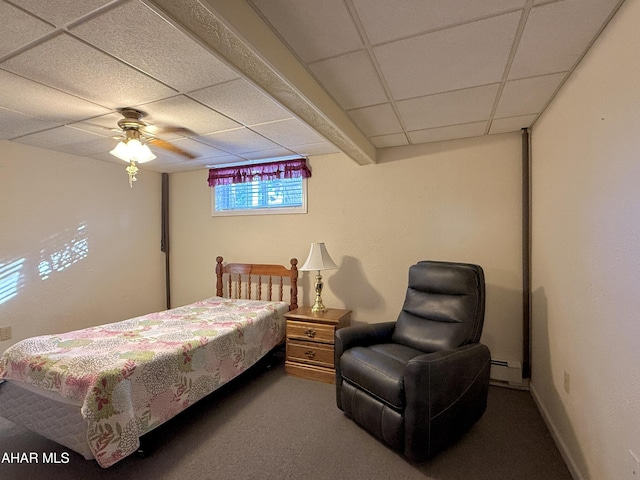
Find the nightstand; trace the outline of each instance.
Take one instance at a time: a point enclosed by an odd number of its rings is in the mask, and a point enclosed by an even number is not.
[[[303,306],[285,314],[286,322],[286,352],[285,371],[289,374],[305,378],[331,383],[335,383],[334,346],[334,330],[347,326],[350,321],[351,310],[333,309],[329,308],[325,312],[319,313],[312,312],[310,307]]]

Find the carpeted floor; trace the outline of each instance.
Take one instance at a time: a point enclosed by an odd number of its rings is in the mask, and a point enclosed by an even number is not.
[[[0,418],[0,461],[5,452],[57,453],[58,458],[68,455],[68,464],[0,463],[0,480],[140,479],[152,480],[231,479],[321,479],[536,480],[570,480],[571,476],[528,392],[491,386],[487,411],[479,422],[453,447],[427,462],[414,464],[388,449],[349,420],[335,407],[335,388],[331,385],[285,375],[281,356],[277,355],[271,367],[261,364],[157,429],[145,438],[146,457],[130,456],[108,469],[103,469],[94,461],[88,461],[58,445]]]

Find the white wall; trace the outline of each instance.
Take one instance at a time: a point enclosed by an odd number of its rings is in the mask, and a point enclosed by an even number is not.
[[[123,166],[0,140],[0,325],[12,325],[13,339],[0,342],[0,352],[17,341],[35,335],[55,333],[121,320],[164,308],[164,255],[159,251],[161,175],[142,171],[131,190]]]
[[[385,150],[378,165],[360,166],[341,153],[310,158],[313,175],[308,184],[308,214],[229,217],[210,217],[211,191],[207,184],[207,170],[171,174],[172,298],[177,306],[215,294],[214,258],[221,254],[226,261],[288,264],[290,257],[305,261],[311,241],[324,241],[332,257],[340,266],[339,270],[323,272],[325,283],[323,298],[326,307],[353,309],[353,321],[372,323],[396,319],[404,298],[409,266],[419,260],[430,259],[478,263],[484,267],[487,286],[487,307],[483,341],[489,345],[495,359],[521,360],[521,208],[520,204],[521,154],[520,133]],[[312,304],[312,279],[308,271],[301,274],[301,304]]]
[[[600,480],[631,479],[628,449],[640,454],[640,119],[640,56],[637,49],[640,44],[640,0],[627,0],[551,105],[534,127],[532,132],[533,234],[533,355],[532,390],[558,438],[576,478]],[[564,389],[564,371],[570,375],[569,394]]]

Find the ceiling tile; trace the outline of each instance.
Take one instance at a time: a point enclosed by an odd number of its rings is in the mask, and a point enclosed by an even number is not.
[[[370,140],[376,148],[386,148],[390,147],[408,145],[409,142],[405,133],[399,133],[397,134],[393,134],[377,136],[371,137]]]
[[[530,12],[519,46],[509,73],[509,79],[514,79],[543,74],[570,70],[579,59],[607,16],[618,5],[618,0],[566,0],[535,7]]]
[[[537,117],[536,113],[531,115],[526,115],[508,118],[496,119],[492,121],[489,133],[494,134],[512,132],[520,130],[523,128],[528,128]]]
[[[239,77],[236,73],[194,41],[142,3],[130,2],[81,24],[70,31],[79,37],[179,91],[186,92],[233,79]]]
[[[304,62],[308,63],[353,51],[363,47],[362,40],[343,0],[253,0],[252,2]]]
[[[278,144],[285,147],[292,147],[299,145],[322,142],[324,139],[312,129],[299,120],[293,118],[284,120],[252,126],[251,129]]]
[[[239,155],[250,152],[255,152],[261,149],[272,149],[281,147],[260,135],[246,128],[240,128],[202,136],[199,140],[231,154]]]
[[[59,126],[59,123],[42,120],[29,115],[24,114],[0,107],[0,131],[4,132],[5,135],[10,135],[5,138],[12,138],[42,130]]]
[[[352,0],[370,42],[374,45],[448,26],[458,25],[463,23],[520,8],[524,6],[525,0],[487,0],[472,2],[468,0],[403,0],[399,2],[391,2],[387,0]]]
[[[249,160],[254,160],[281,159],[284,157],[290,157],[295,154],[290,150],[286,148],[282,147],[277,148],[269,149],[262,149],[258,151],[254,152],[247,152],[242,154],[242,158],[243,157]]]
[[[103,107],[62,92],[31,81],[6,71],[0,70],[0,106],[53,122],[64,123],[81,119],[105,114],[110,111]],[[44,97],[47,101],[43,102]]]
[[[495,117],[509,117],[537,113],[541,112],[546,105],[565,77],[565,73],[554,74],[511,81],[506,83],[502,93],[495,113]]]
[[[502,79],[521,14],[516,12],[392,43],[374,48],[374,51],[395,100],[403,99],[497,82]]]
[[[362,50],[311,64],[309,68],[320,82],[344,109],[349,109],[383,103],[389,101],[367,51]]]
[[[29,140],[33,139],[39,146],[46,146],[45,143],[50,146],[63,145],[69,145],[97,139],[95,135],[85,131],[81,131],[68,126],[61,126],[56,128],[55,128],[22,137],[20,140]]]
[[[221,113],[241,123],[245,126],[288,118],[292,116],[289,112],[248,81],[243,79],[239,79],[213,86],[188,94],[193,98]]]
[[[81,156],[90,156],[97,153],[108,152],[115,147],[109,139],[99,137],[96,139],[90,139],[72,144],[60,146],[59,150],[69,153]]]
[[[1,57],[16,49],[25,45],[54,30],[53,27],[13,6],[4,2],[0,2],[0,28],[3,32],[0,36],[0,57]]]
[[[62,26],[74,21],[107,4],[113,0],[57,0],[53,1],[31,0],[12,0],[12,2],[40,17],[58,26]]]
[[[476,122],[472,123],[431,129],[417,131],[413,131],[408,133],[410,139],[413,144],[427,143],[432,142],[450,140],[484,135],[487,126],[487,122]]]
[[[144,120],[151,124],[178,127],[182,127],[191,130],[197,134],[202,135],[223,130],[236,128],[240,125],[238,123],[185,96],[182,95],[143,105],[143,109],[149,116]]]
[[[376,136],[402,132],[402,127],[391,105],[387,103],[385,104],[360,108],[348,112],[349,115],[360,129],[368,136]]]
[[[233,155],[227,154],[226,156],[211,158],[213,159],[206,159],[200,162],[199,159],[194,160],[194,162],[200,163],[208,167],[217,167],[225,165],[229,165],[241,163],[245,163],[247,161],[241,157]]]
[[[60,127],[24,136],[16,140],[17,142],[50,149],[63,151],[78,155],[91,155],[103,152],[107,152],[115,146],[115,142],[107,138],[99,136],[67,126]]]
[[[117,107],[130,106],[135,102],[148,102],[171,94],[173,90],[101,52],[68,35],[63,34],[3,62],[0,67],[47,85],[107,107]]]
[[[397,102],[398,111],[407,130],[419,130],[449,125],[453,125],[488,120],[499,88],[497,84],[478,87]]]

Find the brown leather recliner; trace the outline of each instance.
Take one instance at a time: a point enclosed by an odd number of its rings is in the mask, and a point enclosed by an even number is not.
[[[337,406],[349,417],[370,433],[412,460],[424,460],[434,455],[455,441],[482,416],[486,408],[490,367],[490,353],[488,348],[479,342],[483,326],[485,307],[485,290],[484,273],[481,266],[461,263],[422,261],[410,267],[408,287],[404,304],[397,321],[348,327],[336,331],[335,353]]]

